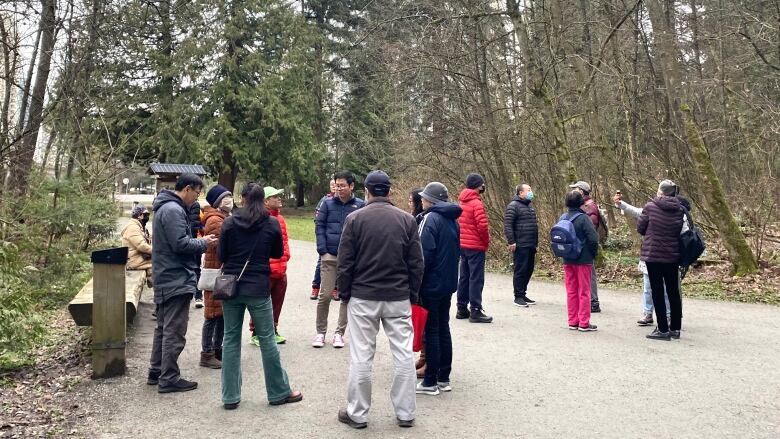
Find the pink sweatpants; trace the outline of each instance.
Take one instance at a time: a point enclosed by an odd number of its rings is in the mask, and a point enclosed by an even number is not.
[[[567,293],[568,325],[573,326],[588,327],[591,313],[590,293],[591,275],[592,264],[582,265],[564,264],[564,274],[565,286]]]

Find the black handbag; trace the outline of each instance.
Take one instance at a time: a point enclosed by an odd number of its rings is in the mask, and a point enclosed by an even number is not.
[[[237,295],[237,286],[249,262],[262,233],[262,229],[261,228],[260,233],[256,239],[254,244],[244,265],[241,272],[238,276],[231,274],[226,274],[222,273],[215,278],[214,287],[212,294],[212,298],[215,300],[227,300],[235,298]]]

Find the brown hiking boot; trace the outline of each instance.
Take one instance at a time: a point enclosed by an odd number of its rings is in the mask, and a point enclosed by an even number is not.
[[[652,323],[654,323],[652,314],[645,314],[642,319],[638,320],[637,323],[640,326],[649,326],[654,324]]]
[[[215,369],[222,369],[222,363],[215,357],[215,353],[213,352],[201,352],[201,356],[199,366]]]

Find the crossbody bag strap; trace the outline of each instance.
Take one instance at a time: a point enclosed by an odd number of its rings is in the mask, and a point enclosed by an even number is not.
[[[242,270],[237,279],[237,283],[241,278],[244,272],[247,267],[250,260],[253,254],[257,244],[259,241],[261,236],[264,229],[264,227],[261,227],[259,234],[254,243],[247,259],[242,269]]]

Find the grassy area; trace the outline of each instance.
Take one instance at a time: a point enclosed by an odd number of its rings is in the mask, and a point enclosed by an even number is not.
[[[314,242],[315,240],[315,234],[314,223],[311,218],[297,217],[285,217],[289,239],[294,240],[300,240]]]

